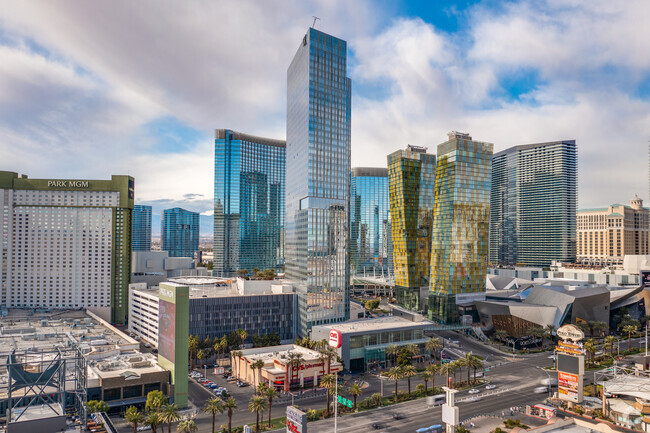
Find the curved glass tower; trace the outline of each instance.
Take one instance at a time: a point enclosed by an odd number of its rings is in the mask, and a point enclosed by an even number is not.
[[[134,205],[132,215],[132,251],[151,251],[151,233],[152,211],[152,207],[145,205]]]
[[[349,263],[348,258],[350,179],[350,97],[351,81],[346,75],[346,42],[311,28],[303,38],[287,72],[286,223],[285,261],[287,278],[292,281],[298,296],[298,335],[305,337],[313,325],[320,325],[346,320],[349,316]]]

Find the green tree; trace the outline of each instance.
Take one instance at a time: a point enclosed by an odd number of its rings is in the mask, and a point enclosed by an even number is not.
[[[587,364],[589,365],[593,365],[594,359],[594,355],[596,351],[596,343],[594,339],[590,338],[584,343],[583,347],[584,349],[587,353]]]
[[[545,333],[545,335],[549,340],[552,344],[553,338],[553,334],[556,330],[554,324],[547,324],[544,329]]]
[[[604,344],[609,346],[610,350],[610,354],[613,354],[613,345],[616,340],[616,337],[610,335],[604,338]]]
[[[175,404],[166,404],[162,407],[160,412],[161,416],[161,421],[168,424],[168,433],[171,433],[171,424],[176,421],[177,421],[181,418],[180,415],[178,406],[174,403]]]
[[[273,387],[266,387],[262,394],[267,400],[268,404],[268,427],[270,428],[272,427],[271,416],[273,400],[279,395],[276,389],[272,386]]]
[[[369,311],[373,311],[377,309],[378,308],[380,304],[380,300],[376,299],[372,299],[365,302],[365,309]]]
[[[432,383],[432,391],[435,387],[435,376],[439,369],[439,365],[435,364],[430,364],[432,365],[427,366],[422,373],[422,377],[424,381],[425,389],[425,395],[428,395],[428,382],[431,381]]]
[[[256,379],[256,384],[260,382],[261,378],[261,370],[264,366],[265,365],[263,360],[259,359],[252,363],[251,367],[252,367],[254,372],[257,371]]]
[[[206,358],[206,354],[203,349],[199,349],[196,356],[200,363],[200,366],[203,365],[203,360]]]
[[[420,352],[420,347],[418,344],[412,343],[407,346],[408,353],[409,351],[411,358],[411,363],[413,362],[413,358],[414,358],[420,355],[421,351]]]
[[[246,269],[239,269],[237,272],[238,276],[241,278],[246,278],[246,277],[248,274],[248,270]]]
[[[256,413],[256,432],[260,432],[260,412],[265,410],[267,408],[266,399],[260,396],[255,395],[249,400],[248,409],[251,413]]]
[[[540,327],[529,327],[527,333],[531,336],[535,338],[541,338],[543,344],[543,340],[545,333],[544,329]]]
[[[628,335],[628,352],[631,348],[631,337],[632,333],[636,332],[637,327],[631,324],[630,324],[623,326],[622,331]]]
[[[326,413],[326,417],[329,417],[330,413],[331,399],[331,390],[337,385],[334,375],[328,374],[320,377],[320,385],[325,388],[326,388],[327,394]]]
[[[495,333],[495,338],[501,342],[502,344],[508,336],[508,333],[504,330],[497,330]]]
[[[137,432],[138,425],[142,423],[145,419],[144,414],[138,410],[135,406],[131,406],[126,409],[125,415],[125,419],[128,423],[132,425],[134,433],[138,433]]]
[[[215,433],[215,428],[216,414],[222,414],[225,410],[225,406],[223,401],[219,398],[213,397],[208,400],[202,409],[203,412],[211,414],[212,418],[212,433]]]
[[[446,385],[447,384],[449,384],[450,380],[449,380],[451,376],[455,371],[456,366],[452,364],[454,363],[448,362],[450,363],[444,363],[440,365],[439,370],[440,373],[446,375],[447,379]]]
[[[395,366],[396,362],[396,357],[400,351],[400,350],[398,346],[394,344],[390,344],[390,345],[386,347],[385,351],[386,355],[390,357],[391,359],[391,365]]]
[[[397,367],[393,367],[387,372],[386,376],[390,379],[395,381],[395,390],[394,399],[395,403],[397,403],[398,393],[398,381],[404,377],[403,368],[398,366]]]
[[[108,411],[108,404],[101,400],[98,401],[96,400],[91,400],[87,402],[87,409],[89,413],[93,413],[106,412]]]
[[[185,418],[180,422],[179,423],[177,427],[177,433],[192,433],[197,432],[198,428],[195,421],[192,419]]]
[[[232,419],[233,413],[238,407],[236,400],[232,397],[230,397],[225,401],[224,406],[227,412],[228,420],[228,433],[232,433]]]
[[[147,394],[147,399],[145,405],[145,410],[149,412],[156,411],[154,412],[159,412],[162,407],[168,403],[167,397],[160,391],[156,390],[157,391],[152,391]]]
[[[151,429],[152,433],[157,433],[157,429],[162,423],[161,416],[158,412],[152,411],[147,414],[146,418],[145,423],[149,425]]]
[[[194,356],[199,349],[200,345],[200,341],[199,341],[197,336],[191,335],[190,335],[188,339],[188,347],[190,359],[190,364],[191,368],[193,367],[194,363],[195,356]]]
[[[357,383],[353,383],[348,389],[348,393],[353,396],[353,408],[355,412],[357,409],[357,397],[363,394],[363,389],[361,385]]]
[[[442,349],[443,345],[442,340],[438,337],[431,337],[425,344],[425,349],[430,352],[434,360],[436,360],[436,353],[437,351]]]
[[[248,337],[248,333],[243,329],[240,328],[236,331],[241,341],[241,346],[243,349],[245,342],[246,338]]]
[[[472,356],[469,361],[469,367],[471,367],[473,371],[473,382],[476,383],[476,373],[477,369],[482,369],[483,367],[483,362],[478,356],[472,355]]]
[[[403,374],[407,379],[408,387],[408,391],[409,399],[411,396],[411,378],[417,375],[417,370],[412,365],[408,365],[403,368]]]
[[[382,397],[380,393],[373,393],[370,398],[371,398],[371,400],[375,406],[380,406],[382,403],[383,398]]]

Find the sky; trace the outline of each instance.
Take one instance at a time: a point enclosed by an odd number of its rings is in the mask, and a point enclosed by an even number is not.
[[[520,144],[575,138],[579,157],[579,208],[627,202],[636,194],[647,201],[649,192],[648,153],[650,127],[650,2],[643,0],[434,1],[364,0],[190,1],[61,0],[54,2],[0,0],[0,170],[15,171],[36,178],[105,179],[114,174],[128,174],[136,178],[136,203],[153,205],[153,232],[159,233],[161,209],[178,206],[201,213],[201,234],[212,234],[214,159],[214,129],[223,128],[284,140],[286,132],[286,71],[304,35],[317,15],[316,28],[348,41],[348,75],[352,80],[352,166],[386,166],[386,155],[411,143],[434,150],[452,130],[470,133],[474,139],[494,143],[495,152]]]

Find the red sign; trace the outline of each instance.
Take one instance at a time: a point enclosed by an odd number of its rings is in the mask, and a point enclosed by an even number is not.
[[[342,335],[341,331],[336,330],[332,329],[329,334],[329,345],[334,348],[340,348],[342,344]]]

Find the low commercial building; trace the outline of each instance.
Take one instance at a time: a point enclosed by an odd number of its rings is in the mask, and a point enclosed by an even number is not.
[[[347,369],[354,372],[359,371],[364,371],[375,366],[387,366],[386,348],[391,345],[404,346],[415,344],[424,350],[424,345],[436,330],[461,328],[450,326],[443,326],[424,319],[422,315],[398,308],[394,308],[403,316],[394,315],[378,318],[345,322],[336,324],[316,326],[312,328],[312,340],[329,339],[330,331],[335,330],[340,332],[342,337],[342,345],[337,351]]]
[[[295,337],[295,320],[296,302],[295,295],[283,284],[271,284],[273,281],[260,281],[261,286],[242,283],[241,289],[226,279],[206,277],[171,278],[169,281],[189,286],[189,335],[197,335],[199,339],[219,337],[241,328],[245,330],[250,338],[254,335],[277,334],[282,342],[291,342]],[[148,289],[141,285],[137,286],[133,284],[130,286],[129,303],[129,331],[157,348],[158,340],[159,295],[157,288]],[[246,281],[253,284],[256,281]]]
[[[169,251],[132,251],[132,268],[131,283],[135,283],[144,282],[150,287],[156,286],[160,283],[176,277],[184,277],[207,276],[207,269],[202,267],[197,267],[193,257],[169,257]]]
[[[256,387],[263,382],[287,392],[291,389],[299,389],[310,388],[319,384],[322,375],[338,373],[343,370],[343,366],[333,358],[329,360],[317,351],[293,344],[285,345],[241,350],[231,353],[231,359],[234,375],[238,380],[246,382]],[[254,368],[254,364],[261,360],[264,365],[260,369]]]

